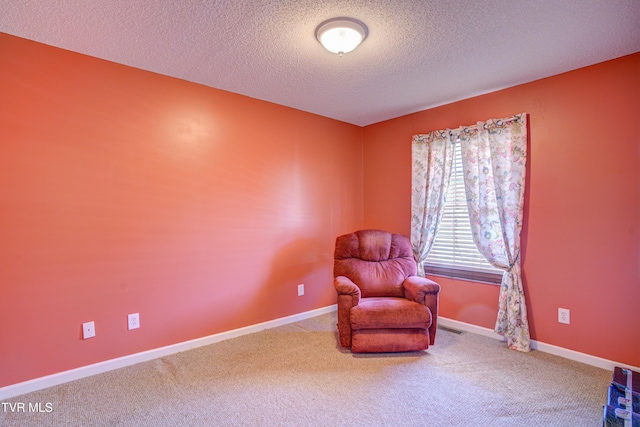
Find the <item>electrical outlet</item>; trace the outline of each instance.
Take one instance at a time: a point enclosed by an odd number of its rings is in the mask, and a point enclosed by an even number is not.
[[[140,328],[140,324],[139,313],[128,314],[128,330],[132,330],[135,329]]]
[[[303,296],[304,294],[304,284],[299,284],[298,287],[298,296]]]
[[[94,321],[90,321],[92,322],[87,322],[82,324],[83,330],[83,339],[87,339],[93,337],[95,337],[95,326]]]
[[[570,324],[570,309],[558,308],[558,322],[561,323],[566,324]]]

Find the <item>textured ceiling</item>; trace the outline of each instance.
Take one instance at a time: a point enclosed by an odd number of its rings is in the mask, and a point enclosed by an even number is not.
[[[556,74],[640,51],[640,0],[449,0],[433,1],[349,0],[246,1],[242,0],[0,0],[0,31],[66,49],[314,113],[358,125],[365,125]],[[315,38],[315,27],[323,21],[336,16],[353,17],[365,22],[370,35],[358,49],[341,57],[325,51]]]

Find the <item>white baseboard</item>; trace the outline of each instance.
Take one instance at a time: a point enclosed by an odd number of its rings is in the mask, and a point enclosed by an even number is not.
[[[50,375],[0,388],[0,401],[27,393],[113,370],[203,346],[291,323],[332,312],[337,310],[337,305],[333,305],[261,323],[200,338],[150,350],[113,359]]]
[[[337,305],[333,305],[233,330],[171,345],[97,363],[0,388],[0,401],[31,392],[109,371],[162,357],[203,346],[295,322],[332,312],[337,310]],[[559,356],[572,360],[613,371],[614,367],[619,366],[640,372],[640,368],[552,345],[532,340],[531,345],[532,349]],[[439,317],[438,322],[442,326],[472,333],[503,341],[503,336],[496,334],[493,330],[447,318]]]
[[[555,355],[571,360],[583,363],[607,370],[613,371],[615,366],[631,369],[636,371],[640,371],[640,367],[637,367],[587,354],[542,342],[531,340],[531,346],[532,350],[536,350]],[[438,317],[439,325],[450,328],[473,333],[499,340],[505,341],[504,337],[496,333],[491,329],[474,325],[443,317]]]

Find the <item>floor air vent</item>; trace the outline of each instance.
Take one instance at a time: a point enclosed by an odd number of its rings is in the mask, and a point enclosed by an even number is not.
[[[438,329],[439,329],[456,334],[460,334],[464,333],[462,331],[451,328],[444,326],[438,325]]]

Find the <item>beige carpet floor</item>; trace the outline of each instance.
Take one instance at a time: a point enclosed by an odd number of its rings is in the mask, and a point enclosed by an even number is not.
[[[214,344],[12,398],[6,402],[49,405],[51,412],[36,413],[0,411],[0,425],[7,426],[484,426],[600,426],[611,372],[537,351],[526,354],[506,349],[505,343],[470,333],[457,334],[439,329],[436,344],[426,352],[372,355],[354,355],[337,347],[336,314],[331,313],[284,326]]]

